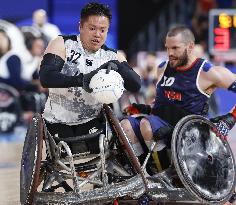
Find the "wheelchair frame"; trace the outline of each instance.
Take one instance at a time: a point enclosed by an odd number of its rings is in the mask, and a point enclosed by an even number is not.
[[[141,166],[136,156],[129,140],[121,127],[119,122],[111,109],[108,105],[103,105],[103,111],[106,119],[105,134],[101,129],[95,133],[77,137],[72,139],[56,139],[49,134],[40,114],[36,114],[26,136],[22,157],[21,166],[21,204],[27,205],[36,204],[34,205],[49,204],[66,204],[70,205],[81,204],[103,204],[112,202],[115,199],[131,200],[136,200],[144,194],[147,194],[151,200],[159,201],[194,201],[199,200],[205,203],[212,202],[192,192],[191,188],[186,185],[184,177],[180,174],[180,179],[184,186],[178,186],[173,184],[169,170],[165,170],[153,176],[144,176],[145,163]],[[97,155],[92,155],[88,153],[84,153],[72,154],[67,142],[77,141],[97,136],[99,134],[99,143],[100,153]],[[125,151],[124,156],[129,157],[124,166],[118,159],[119,146],[123,146]],[[45,142],[47,160],[42,160],[42,153],[43,139]],[[184,118],[175,129],[175,133],[181,128],[182,124],[180,124],[188,118]],[[214,201],[215,204],[220,204],[228,199],[228,196],[219,201]],[[65,192],[53,192],[58,188],[63,188]],[[66,182],[72,179],[73,188]],[[176,167],[176,157],[172,151],[172,156],[175,160],[174,164]],[[86,189],[86,185],[94,186],[92,189]],[[87,162],[78,162],[78,161],[87,159]],[[40,184],[42,190],[38,192]],[[113,141],[118,140],[118,145]],[[151,155],[147,155],[146,161]],[[64,158],[62,153],[67,154]],[[34,163],[30,164],[33,158]],[[177,166],[177,173],[180,173]]]

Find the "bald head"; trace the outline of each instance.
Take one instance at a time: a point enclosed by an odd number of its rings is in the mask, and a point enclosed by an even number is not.
[[[194,43],[195,42],[195,38],[191,30],[184,26],[177,26],[172,28],[171,28],[167,34],[167,37],[174,37],[180,34],[181,36],[182,42],[186,44],[190,43]]]
[[[47,14],[45,10],[41,9],[34,11],[33,14],[33,20],[34,24],[38,25],[40,27],[44,25],[47,21]]]

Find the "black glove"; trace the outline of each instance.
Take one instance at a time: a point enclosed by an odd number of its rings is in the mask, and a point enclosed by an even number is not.
[[[111,60],[103,64],[98,68],[96,70],[98,71],[102,69],[106,69],[106,70],[107,75],[110,71],[111,70],[117,71],[118,70],[118,66],[120,62],[117,60]]]
[[[95,71],[92,71],[89,73],[83,75],[83,84],[82,88],[87,92],[90,93],[94,90],[90,88],[89,85],[91,80],[94,75],[98,73],[98,70],[93,70]]]
[[[150,105],[142,104],[132,103],[132,106],[138,110],[140,114],[141,113],[146,114],[150,114],[151,112],[151,106]]]
[[[89,93],[91,93],[93,91],[89,86],[91,80],[94,75],[98,73],[98,71],[102,69],[106,69],[106,71],[107,75],[110,71],[111,70],[117,71],[118,69],[117,65],[114,60],[110,60],[112,61],[109,61],[103,64],[98,68],[97,69],[92,71],[88,73],[83,75],[83,86],[82,86],[85,91]]]
[[[117,63],[119,63],[119,60],[118,62],[114,61],[109,61],[108,63],[107,61],[106,70],[107,68],[106,73],[107,75],[110,71],[111,70],[118,71],[118,68]],[[102,69],[104,69],[103,67]]]
[[[229,131],[232,129],[236,122],[236,120],[234,116],[230,113],[228,113],[228,114],[220,116],[211,119],[209,120],[216,124],[216,130],[213,131],[216,131],[217,136],[218,136],[223,139],[226,139],[227,136]]]

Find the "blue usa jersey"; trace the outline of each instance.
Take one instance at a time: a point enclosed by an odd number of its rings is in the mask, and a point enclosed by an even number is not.
[[[159,106],[171,104],[183,109],[190,113],[195,114],[206,114],[204,113],[207,103],[210,96],[205,93],[199,88],[198,83],[198,78],[201,70],[207,72],[212,66],[210,63],[203,59],[198,58],[190,67],[183,71],[170,67],[168,61],[164,62],[159,65],[159,69],[165,69],[164,73],[161,79],[158,83],[156,87],[156,97],[154,105],[154,109],[159,107]],[[173,114],[174,116],[174,109]]]

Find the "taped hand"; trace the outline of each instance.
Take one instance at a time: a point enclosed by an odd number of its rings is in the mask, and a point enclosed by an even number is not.
[[[227,140],[227,137],[230,130],[232,129],[236,122],[236,118],[230,113],[228,113],[228,114],[220,116],[211,119],[209,120],[216,124],[214,129],[213,127],[213,131],[217,134],[217,136],[224,140]]]

